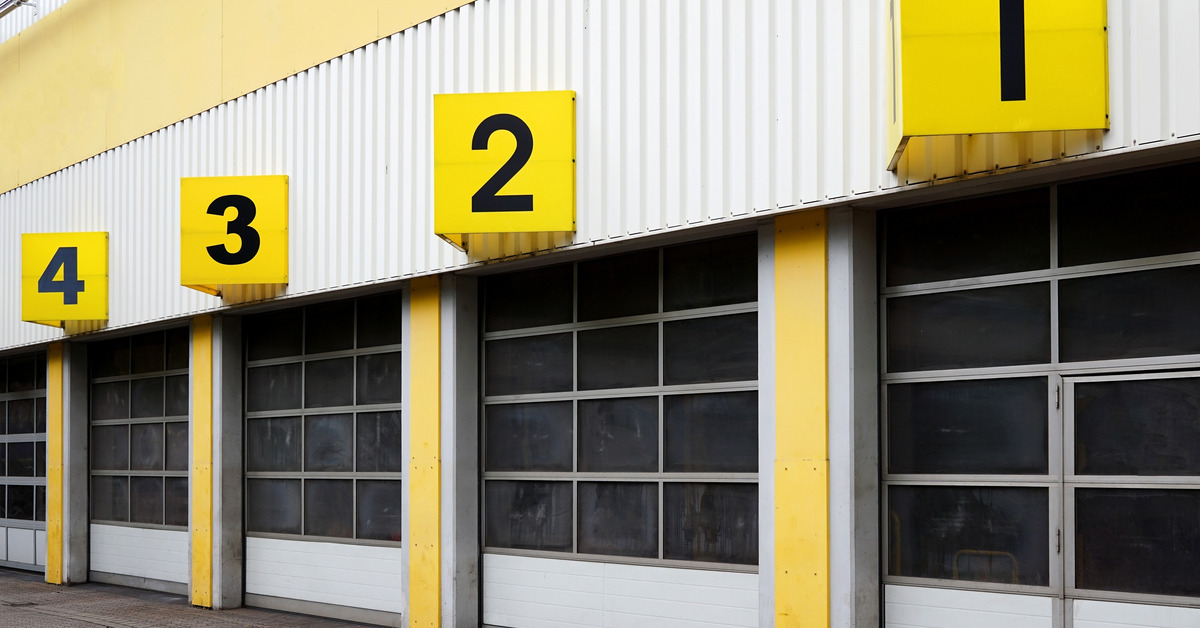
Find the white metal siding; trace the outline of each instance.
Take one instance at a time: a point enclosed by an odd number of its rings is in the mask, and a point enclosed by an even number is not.
[[[1075,600],[1074,605],[1074,628],[1194,628],[1200,625],[1200,608],[1169,607],[1084,600]]]
[[[184,531],[151,529],[122,526],[90,524],[90,571],[137,577],[185,584],[189,582],[189,542],[188,533]]]
[[[29,4],[19,8],[0,19],[0,44],[14,37],[22,31],[51,12],[61,7],[68,0],[35,0]]]
[[[484,624],[527,628],[656,626],[666,628],[705,627],[758,627],[758,574],[750,574],[486,554],[483,558],[484,592]]]
[[[397,613],[405,613],[407,595],[402,582],[404,567],[402,548],[259,538],[246,538],[246,593]]]
[[[967,626],[974,628],[1052,628],[1053,600],[1047,597],[1004,594],[947,589],[885,585],[885,628],[960,628]]]

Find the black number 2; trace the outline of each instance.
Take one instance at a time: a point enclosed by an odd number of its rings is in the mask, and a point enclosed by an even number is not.
[[[63,294],[63,305],[78,305],[78,293],[84,292],[85,282],[78,279],[78,256],[77,247],[59,247],[51,259],[45,270],[39,278],[37,286],[38,293],[47,293],[58,292]],[[63,277],[60,281],[55,278],[61,268]]]
[[[503,195],[497,194],[520,170],[530,159],[533,149],[533,135],[527,124],[514,114],[494,114],[482,121],[475,131],[472,141],[472,150],[486,150],[492,134],[500,130],[507,130],[516,138],[516,146],[514,152],[504,164],[472,197],[472,212],[494,212],[533,211],[533,194]]]
[[[226,265],[235,265],[247,263],[254,258],[260,247],[260,237],[258,232],[250,226],[256,215],[256,206],[252,200],[242,195],[225,195],[214,200],[207,209],[207,214],[224,216],[227,208],[233,207],[237,212],[236,217],[227,223],[227,234],[237,235],[241,241],[241,247],[236,251],[230,251],[224,244],[208,246],[207,251],[214,261]]]

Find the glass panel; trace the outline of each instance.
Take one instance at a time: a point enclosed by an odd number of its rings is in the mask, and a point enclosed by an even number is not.
[[[34,390],[36,386],[38,362],[35,355],[28,354],[22,356],[10,358],[8,371],[10,392],[24,392]]]
[[[1200,353],[1200,325],[1196,325],[1196,312],[1200,310],[1200,292],[1195,289],[1200,281],[1200,265],[1088,277],[1061,281],[1059,289],[1061,360],[1073,361],[1130,358]]]
[[[301,471],[301,421],[299,417],[283,417],[281,418],[256,418],[247,420],[247,471]]]
[[[34,486],[35,500],[35,515],[34,520],[45,522],[46,520],[46,486]],[[0,517],[4,517],[4,514],[0,512]]]
[[[9,485],[7,492],[7,518],[17,520],[26,520],[31,521],[35,519],[34,500],[34,486]]]
[[[1200,475],[1200,378],[1143,380],[1078,383],[1075,387],[1075,472],[1082,474],[1125,475]]]
[[[36,432],[36,403],[34,399],[22,399],[8,401],[8,434],[30,434]]]
[[[163,479],[159,477],[131,477],[130,482],[130,521],[134,523],[162,524],[164,500],[163,495]]]
[[[1047,488],[948,487],[942,486],[891,486],[888,490],[890,531],[889,536],[888,573],[892,575],[988,582],[995,582],[1044,586],[1049,584],[1049,497]]]
[[[304,445],[305,449],[305,471],[353,471],[353,456],[354,430],[353,417],[349,414],[330,415],[305,417]]]
[[[91,430],[92,441],[91,456],[93,470],[129,470],[129,425],[107,425],[105,426],[93,426]]]
[[[92,519],[107,521],[128,521],[129,490],[127,477],[101,476],[92,476]]]
[[[162,470],[164,463],[164,429],[161,423],[135,424],[130,426],[130,436],[131,440],[130,453],[130,469],[139,470]]]
[[[163,378],[157,378],[133,380],[130,382],[132,402],[131,417],[135,418],[154,417],[164,417],[164,387]]]
[[[572,471],[572,405],[570,401],[559,402],[494,405],[485,406],[486,445],[486,471]]]
[[[400,403],[402,396],[403,359],[401,351],[381,354],[357,356],[357,404],[386,403]]]
[[[658,471],[658,397],[635,398],[595,400],[582,400],[578,402],[579,421],[578,471],[621,472]]]
[[[1050,200],[1049,187],[995,196],[970,199],[932,206],[885,213],[887,285],[894,286],[1044,269],[1050,268]]]
[[[402,472],[405,465],[401,448],[402,444],[403,426],[400,412],[361,413],[357,414],[356,453],[357,472]]]
[[[0,485],[0,519],[7,518],[7,507],[6,486],[1,484]]]
[[[127,337],[101,342],[90,345],[89,349],[90,375],[94,378],[126,375],[130,374],[130,341]]]
[[[247,411],[257,411],[298,408],[301,406],[302,365],[298,363],[272,366],[256,367],[247,370]]]
[[[891,473],[998,474],[1044,474],[1048,472],[1048,390],[1046,377],[997,379],[891,385],[887,388],[888,428],[888,466]]]
[[[1067,266],[1200,251],[1200,214],[1195,211],[1194,190],[1182,183],[1200,180],[1200,163],[1177,166],[1059,185],[1057,206],[1060,266]],[[1137,219],[1130,219],[1130,208],[1136,208]]]
[[[756,313],[732,315],[664,322],[664,383],[668,385],[757,380],[758,338]]]
[[[398,344],[402,342],[401,333],[402,294],[398,292],[393,292],[376,296],[360,298],[357,303],[357,326],[358,341],[357,346],[361,348],[385,345]]]
[[[7,443],[0,443],[0,472],[4,475],[8,475],[7,466]]]
[[[184,471],[188,469],[188,422],[171,422],[166,424],[166,455],[165,466],[166,470]]]
[[[305,407],[329,407],[354,405],[354,357],[314,361],[305,363],[305,372],[304,389]]]
[[[664,469],[669,472],[756,472],[758,468],[758,393],[754,391],[741,392],[668,396],[664,398],[664,457]]]
[[[658,382],[658,324],[648,324],[583,331],[578,332],[578,377],[580,390],[588,390],[645,386],[655,386]]]
[[[0,359],[0,393],[8,392],[7,379],[8,381],[8,360]],[[0,504],[0,508],[4,505]]]
[[[299,307],[287,310],[249,317],[245,318],[244,333],[247,343],[247,359],[252,360],[297,356],[302,354],[302,311]]]
[[[887,356],[889,372],[1047,363],[1050,359],[1050,292],[1048,283],[1035,283],[889,299],[887,303]]]
[[[47,432],[47,423],[46,404],[47,402],[45,397],[39,397],[34,400],[35,404],[35,420],[34,433],[43,433]]]
[[[757,234],[751,233],[727,238],[665,248],[663,252],[663,293],[664,311],[671,311],[757,301]]]
[[[561,551],[570,551],[572,546],[572,491],[570,482],[549,482],[503,481],[494,480],[485,482],[485,545],[492,547]]]
[[[485,330],[490,332],[572,322],[573,298],[573,267],[569,264],[550,267],[486,277],[481,280],[484,308]]]
[[[165,416],[187,416],[189,412],[189,384],[187,375],[165,377]]]
[[[1081,488],[1075,490],[1076,508],[1076,588],[1165,595],[1200,596],[1200,580],[1195,575],[1200,559],[1200,490]]]
[[[306,310],[304,351],[306,355],[330,351],[346,350],[354,348],[354,302],[350,300],[341,301],[310,306]]]
[[[164,479],[165,485],[165,525],[182,526],[188,525],[188,479],[183,477],[168,477]]]
[[[132,373],[137,374],[161,371],[165,366],[165,353],[164,334],[160,332],[154,332],[130,337]]]
[[[584,321],[656,313],[658,309],[658,250],[648,250],[578,263],[578,321]]]
[[[37,441],[34,443],[35,451],[35,468],[34,473],[35,477],[46,477],[46,441]]]
[[[92,409],[91,416],[92,420],[117,419],[129,418],[130,403],[129,394],[129,381],[118,381],[116,382],[93,384],[91,388],[91,401]]]
[[[248,479],[246,485],[246,532],[258,532],[292,534],[301,534],[301,481],[297,479]]]
[[[165,331],[166,353],[166,368],[170,370],[189,368],[190,332],[189,328],[183,327]]]
[[[579,514],[578,551],[582,553],[655,558],[658,553],[658,505],[657,484],[636,482],[579,482]]]
[[[485,394],[489,396],[546,392],[568,391],[572,389],[572,340],[570,332],[539,336],[490,341],[485,344]]]
[[[403,494],[402,483],[398,481],[367,481],[359,480],[357,484],[357,538],[390,541],[402,541],[402,519],[401,502]]]
[[[310,480],[304,480],[305,496],[304,519],[304,535],[349,538],[353,536],[354,496],[353,480]]]
[[[35,447],[33,442],[17,442],[8,444],[8,455],[7,459],[8,477],[35,477],[36,473],[35,458]]]
[[[664,558],[669,559],[746,564],[758,564],[758,486],[753,484],[707,483],[666,483],[664,487]]]
[[[48,368],[45,353],[40,352],[35,354],[35,389],[42,390],[47,389],[47,372]]]

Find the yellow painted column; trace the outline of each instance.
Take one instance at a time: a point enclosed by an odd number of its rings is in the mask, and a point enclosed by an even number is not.
[[[829,533],[827,355],[827,213],[823,210],[784,215],[775,220],[776,451],[775,472],[775,616],[777,628],[814,628],[830,626]]]
[[[440,627],[440,514],[441,510],[440,409],[441,379],[440,356],[440,282],[437,276],[413,278],[410,290],[410,321],[409,360],[410,400],[408,409],[411,455],[408,477],[410,518],[409,561],[409,627]]]
[[[192,497],[190,506],[191,524],[191,582],[190,603],[197,606],[211,607],[213,594],[213,572],[212,567],[213,545],[213,416],[212,407],[213,375],[213,318],[209,315],[202,315],[193,319],[191,377],[192,387],[191,406],[192,461],[190,483]]]
[[[47,466],[46,513],[47,539],[45,581],[52,584],[63,584],[64,540],[64,467],[63,463],[64,423],[64,343],[58,342],[47,346],[47,425],[46,462]]]

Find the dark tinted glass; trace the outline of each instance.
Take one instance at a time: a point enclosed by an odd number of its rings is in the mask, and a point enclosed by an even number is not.
[[[246,528],[248,532],[261,532],[291,534],[301,534],[301,481],[297,479],[248,479],[246,483]]]
[[[578,263],[578,320],[585,321],[653,313],[658,312],[658,250],[649,250]]]
[[[306,308],[305,333],[304,351],[306,355],[330,351],[346,350],[354,348],[354,324],[355,316],[353,300],[347,300],[330,303],[315,305]]]
[[[130,468],[136,470],[163,470],[165,454],[164,449],[164,427],[162,423],[151,423],[149,424],[135,424],[130,426]]]
[[[36,473],[35,454],[35,444],[31,442],[18,442],[16,443],[9,443],[7,460],[9,477],[35,477]]]
[[[154,377],[155,378],[131,380],[130,384],[131,396],[131,417],[135,418],[154,417],[164,417],[164,383],[162,378]]]
[[[8,371],[8,359],[0,359],[0,393],[8,392],[8,383],[7,385],[8,377],[7,375]]]
[[[282,418],[260,418],[248,419],[246,430],[247,455],[246,459],[247,471],[301,471],[301,419],[297,417],[284,417]]]
[[[1059,291],[1060,323],[1060,356],[1063,361],[1076,361],[1143,357],[1200,353],[1200,325],[1196,324],[1196,312],[1200,310],[1200,265],[1105,275],[1061,281]]]
[[[0,471],[3,475],[7,475],[7,443],[0,443]]]
[[[35,354],[35,389],[47,389],[47,365],[45,353],[40,352]]]
[[[117,419],[129,418],[130,405],[128,380],[106,383],[92,384],[91,389],[91,403],[92,409],[91,416],[92,420]]]
[[[1048,488],[947,487],[943,486],[892,486],[888,488],[890,530],[889,535],[888,573],[892,575],[1046,586],[1049,582]]]
[[[37,477],[46,477],[46,441],[37,441],[34,443],[35,453],[35,468],[34,475]]]
[[[356,483],[357,493],[357,538],[391,541],[401,541],[403,521],[401,503],[403,493],[401,481],[367,481],[361,480]]]
[[[401,344],[401,324],[402,298],[399,291],[375,296],[362,298],[357,301],[357,347],[368,347],[395,344]]]
[[[24,392],[34,390],[37,385],[39,361],[34,353],[10,358],[9,363],[8,375],[9,379],[9,392]]]
[[[253,360],[301,355],[302,342],[303,312],[299,307],[288,310],[258,315],[246,319],[243,332],[246,338],[248,359]]]
[[[567,391],[572,389],[572,336],[569,332],[539,336],[489,341],[485,343],[485,394],[489,396],[531,393]]]
[[[625,472],[658,471],[658,399],[654,397],[593,400],[582,400],[578,402],[579,424],[578,471]]]
[[[1034,283],[891,299],[887,300],[887,365],[890,372],[1045,363],[1050,361],[1050,292],[1048,283]]]
[[[709,483],[666,483],[664,487],[664,540],[663,557],[669,559],[746,564],[758,564],[758,486],[753,484]]]
[[[33,521],[35,517],[34,498],[34,486],[9,485],[7,492],[7,517],[10,519]]]
[[[354,357],[305,362],[304,387],[305,407],[328,407],[353,405],[354,401]]]
[[[7,518],[6,489],[6,485],[0,485],[0,518]]]
[[[90,375],[94,378],[125,375],[130,374],[130,341],[127,337],[101,342],[90,345],[88,352],[90,367]],[[12,376],[10,366],[10,381]]]
[[[756,472],[758,468],[758,392],[740,392],[668,396],[664,398],[664,469],[669,472]]]
[[[186,327],[169,330],[165,332],[166,352],[166,368],[170,370],[189,368],[190,330]]]
[[[398,352],[358,356],[356,384],[357,390],[357,404],[381,403],[397,403],[401,401],[402,394],[403,354]]]
[[[1196,566],[1200,561],[1200,490],[1081,488],[1075,490],[1076,508],[1076,588],[1137,593],[1200,597],[1200,578],[1196,578]]]
[[[305,498],[304,517],[304,534],[308,535],[349,538],[353,536],[354,494],[353,480],[317,480],[309,479],[304,481]]]
[[[129,466],[129,425],[107,425],[105,426],[93,426],[91,430],[91,450],[92,470],[127,470]]]
[[[164,478],[165,486],[165,525],[184,526],[188,525],[188,478],[172,477]]]
[[[189,412],[189,384],[187,375],[165,377],[165,416],[187,416]]]
[[[1048,389],[1045,377],[1013,379],[996,379],[890,385],[887,389],[888,426],[888,465],[890,473],[1007,474],[1043,474],[1048,472]]]
[[[570,482],[507,481],[493,480],[485,482],[485,545],[491,547],[562,551],[570,551],[572,546],[572,492]]]
[[[35,502],[35,521],[46,521],[46,486],[34,486]],[[4,516],[2,513],[0,517]]]
[[[302,364],[297,363],[249,368],[247,372],[247,411],[257,411],[299,408],[301,404]]]
[[[128,521],[129,490],[127,477],[101,476],[93,476],[91,500],[92,508],[92,518],[96,520],[115,521]]]
[[[570,401],[561,402],[491,405],[485,406],[486,446],[486,471],[572,471],[572,406]]]
[[[136,523],[163,524],[163,479],[159,477],[131,477],[130,482],[130,521]]]
[[[47,432],[46,398],[42,397],[39,397],[34,400],[35,410],[35,423],[34,432],[38,433]],[[4,433],[1,429],[0,433]]]
[[[728,238],[670,247],[663,250],[663,293],[664,311],[671,311],[757,301],[757,235],[752,233]]]
[[[658,325],[652,323],[640,325],[582,331],[578,332],[578,377],[580,390],[587,390],[658,385]]]
[[[1126,475],[1200,475],[1200,378],[1141,380],[1080,383],[1075,386],[1075,471],[1081,474]]]
[[[130,337],[132,373],[136,374],[160,371],[165,368],[165,352],[164,335],[161,331]]]
[[[751,380],[757,379],[758,341],[756,313],[741,314],[664,322],[664,383],[668,385]]]
[[[578,547],[579,553],[643,557],[657,557],[658,533],[658,497],[657,484],[637,482],[579,482],[579,514]]]
[[[8,401],[8,434],[21,434],[36,433],[36,403],[34,399],[21,399]]]
[[[401,452],[401,442],[403,429],[400,412],[360,413],[357,416],[356,447],[356,470],[362,472],[403,472],[404,462]]]
[[[165,468],[169,470],[188,470],[188,424],[183,422],[166,423],[166,445]]]
[[[481,281],[483,294],[485,331],[498,331],[572,322],[573,298],[573,267],[569,264],[488,277]]]
[[[1096,179],[1058,186],[1058,207],[1059,265],[1068,266],[1189,252],[1200,251],[1200,213],[1195,211],[1195,192],[1185,183],[1200,180],[1200,162]],[[1131,209],[1137,212],[1137,220],[1130,220]]]
[[[305,458],[304,471],[353,471],[353,457],[354,429],[353,416],[349,414],[313,416],[305,417],[305,429],[304,440]]]
[[[884,223],[886,241],[885,264],[887,285],[892,286],[1046,269],[1050,262],[1050,196],[1048,187],[1032,190],[953,202],[939,205],[887,212]]]

